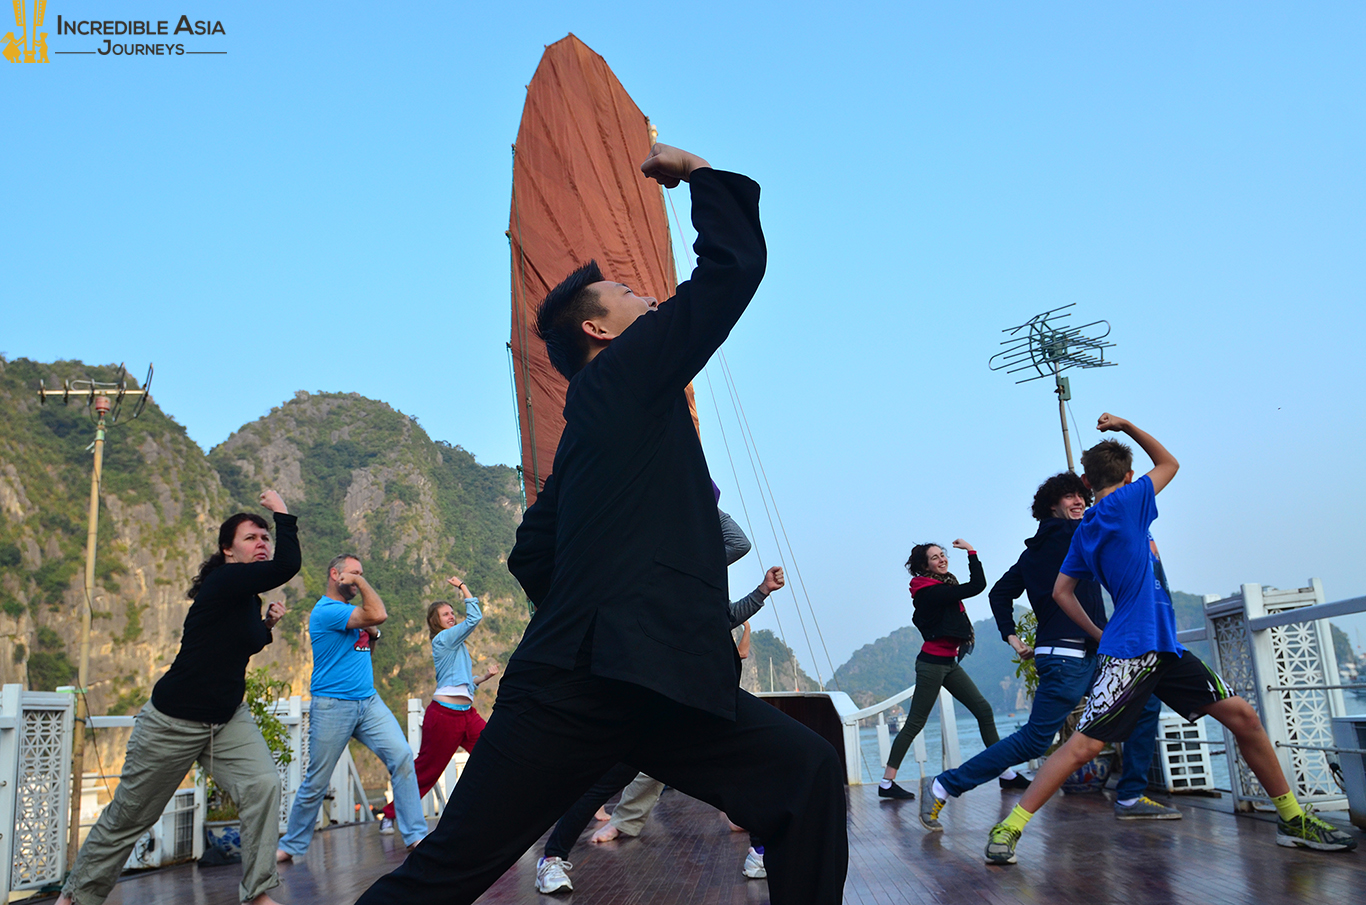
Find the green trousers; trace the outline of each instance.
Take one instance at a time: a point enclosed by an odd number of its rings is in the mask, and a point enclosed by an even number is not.
[[[238,805],[241,824],[243,877],[238,896],[245,903],[280,884],[274,856],[279,836],[280,785],[276,765],[260,731],[244,702],[226,724],[197,723],[168,717],[147,702],[136,717],[119,786],[81,848],[63,891],[77,905],[98,905],[110,894],[136,841],[156,821],[193,764],[198,761]]]
[[[966,671],[957,663],[946,665],[917,659],[916,664],[916,684],[908,717],[892,743],[887,765],[898,770],[910,745],[923,728],[936,701],[941,687],[947,689],[954,698],[963,703],[977,720],[982,740],[988,748],[999,741],[991,707]]]

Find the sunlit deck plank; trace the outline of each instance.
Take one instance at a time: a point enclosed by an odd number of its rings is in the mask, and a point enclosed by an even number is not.
[[[1019,847],[1020,865],[988,867],[981,858],[987,829],[1019,799],[988,785],[950,803],[943,816],[944,834],[926,834],[917,822],[917,802],[879,801],[873,785],[849,789],[850,867],[844,900],[851,905],[1066,905],[1086,903],[1226,905],[1283,901],[1332,903],[1358,900],[1366,885],[1366,853],[1322,854],[1276,847],[1274,822],[1241,817],[1178,797],[1182,821],[1115,821],[1110,798],[1097,795],[1060,796],[1034,819]],[[705,905],[759,905],[768,901],[766,882],[746,880],[740,873],[749,838],[729,831],[717,812],[678,793],[666,793],[641,838],[596,846],[581,842],[572,855],[573,896],[540,897],[533,889],[538,843],[479,901],[499,905],[579,901],[602,905],[701,903]],[[289,905],[344,905],[404,858],[401,844],[369,824],[318,833],[308,856],[284,868],[279,899]],[[234,905],[241,867],[206,868],[186,865],[130,876],[119,883],[108,905],[158,905],[191,901],[201,905]]]

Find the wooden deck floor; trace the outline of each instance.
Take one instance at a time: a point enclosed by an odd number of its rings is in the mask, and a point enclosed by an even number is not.
[[[1019,848],[1020,865],[988,868],[981,859],[986,831],[1019,797],[985,786],[950,804],[943,817],[945,833],[928,835],[918,824],[915,802],[880,802],[872,785],[849,789],[850,865],[844,900],[852,905],[1066,903],[1234,905],[1249,903],[1359,902],[1366,887],[1366,852],[1323,854],[1275,846],[1273,821],[1231,815],[1226,803],[1178,798],[1182,821],[1122,822],[1114,820],[1108,795],[1059,796],[1034,819]],[[484,903],[591,903],[595,905],[698,903],[737,905],[768,902],[767,883],[746,880],[740,873],[748,836],[729,832],[716,811],[675,792],[666,793],[640,838],[601,845],[580,844],[572,854],[574,893],[552,897],[538,896],[533,887],[539,844],[479,900]],[[375,879],[401,862],[405,852],[393,836],[379,836],[374,823],[319,832],[307,857],[282,869],[283,886],[275,895],[287,905],[347,905]],[[241,868],[185,865],[124,877],[108,900],[109,905],[155,905],[190,902],[200,905],[234,905]]]

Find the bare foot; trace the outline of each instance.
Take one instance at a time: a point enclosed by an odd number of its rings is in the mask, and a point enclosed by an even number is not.
[[[283,863],[292,862],[293,856],[281,849],[277,849],[276,858],[277,863]]]
[[[73,905],[71,897],[63,893],[59,897],[56,901],[56,905]]]
[[[597,821],[604,822],[610,820],[610,815],[606,812],[604,807],[599,807],[594,816]]]
[[[615,840],[620,834],[619,829],[614,825],[610,823],[598,829],[590,838],[590,842],[595,843],[603,843]]]
[[[272,899],[268,894],[264,893],[247,902],[243,905],[281,905],[277,901]]]

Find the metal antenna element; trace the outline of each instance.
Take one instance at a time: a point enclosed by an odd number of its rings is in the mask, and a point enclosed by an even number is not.
[[[105,427],[112,427],[119,423],[123,402],[127,396],[137,400],[132,412],[125,420],[135,419],[143,413],[149,396],[154,369],[151,364],[140,389],[129,389],[126,366],[120,363],[118,376],[113,383],[84,378],[64,380],[60,389],[47,389],[41,379],[39,391],[40,404],[44,404],[49,397],[61,396],[64,404],[69,403],[72,397],[84,399],[91,422],[98,422],[103,417]],[[113,397],[106,414],[101,415],[96,402],[99,397]]]
[[[1004,370],[1009,374],[1026,374],[1015,382],[1022,383],[1050,376],[1054,377],[1068,469],[1075,472],[1066,419],[1065,403],[1071,399],[1070,380],[1061,373],[1072,368],[1114,367],[1117,362],[1105,360],[1105,350],[1116,345],[1106,340],[1110,332],[1109,321],[1099,320],[1077,326],[1062,322],[1072,315],[1067,309],[1074,307],[1073,303],[1038,314],[1026,322],[1003,330],[1009,336],[999,344],[1004,348],[989,359],[990,370]]]
[[[61,388],[47,389],[40,380],[39,396],[41,405],[49,398],[60,396],[64,405],[73,399],[84,400],[88,416],[96,425],[95,439],[91,446],[94,456],[90,496],[85,571],[85,605],[82,609],[76,699],[76,727],[72,747],[71,810],[67,853],[69,870],[78,848],[84,762],[84,751],[88,712],[87,689],[99,512],[99,493],[102,477],[103,448],[106,430],[119,422],[124,401],[127,397],[135,400],[132,412],[122,420],[133,420],[143,413],[148,399],[153,373],[151,364],[141,388],[129,389],[126,366],[121,363],[116,381],[106,382],[87,379],[63,380]]]
[[[1015,381],[1021,383],[1057,374],[1074,367],[1086,368],[1114,366],[1116,362],[1104,360],[1104,349],[1115,347],[1115,343],[1104,341],[1111,331],[1108,321],[1100,320],[1078,326],[1061,324],[1072,313],[1058,314],[1074,306],[1074,303],[1041,313],[1023,324],[1002,330],[1011,337],[1001,342],[1005,348],[989,359],[990,370],[1005,370],[1009,375],[1030,370],[1035,372]]]

